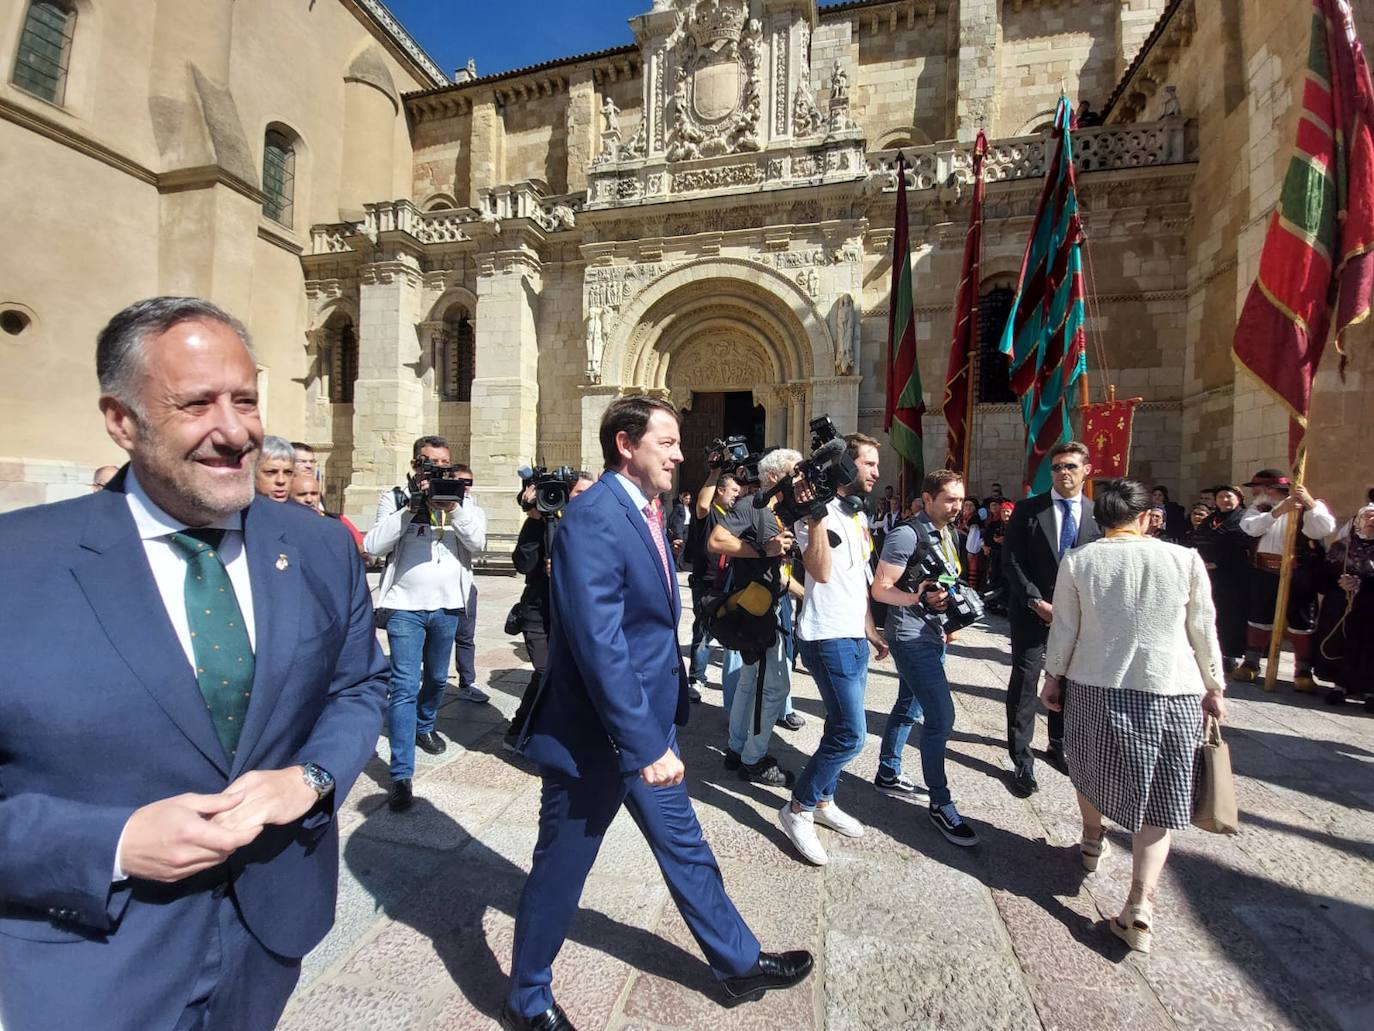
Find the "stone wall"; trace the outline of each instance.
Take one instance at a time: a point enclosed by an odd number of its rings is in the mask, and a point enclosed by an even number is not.
[[[1121,1],[1068,3],[1051,1],[1037,4],[1003,3],[1001,7],[1001,41],[999,49],[999,112],[991,130],[1000,136],[1021,135],[1052,118],[1062,87],[1074,101],[1088,100],[1100,110],[1117,82],[1117,22]]]

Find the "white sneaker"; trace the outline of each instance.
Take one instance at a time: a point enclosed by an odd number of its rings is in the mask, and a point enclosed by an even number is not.
[[[816,833],[813,813],[808,811],[792,812],[790,801],[779,810],[779,823],[785,833],[804,859],[816,865],[825,865],[828,861],[828,857]]]
[[[480,689],[472,686],[458,688],[454,693],[456,698],[465,701],[475,703],[485,703],[489,701],[489,695]]]
[[[847,837],[854,838],[862,837],[865,831],[864,826],[856,819],[843,811],[831,800],[828,804],[819,805],[814,812],[814,820],[815,824],[829,828]]]

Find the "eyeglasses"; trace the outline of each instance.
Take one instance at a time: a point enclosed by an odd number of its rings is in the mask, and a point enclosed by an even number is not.
[[[1053,472],[1074,471],[1080,468],[1079,464],[1061,463],[1051,464],[1051,469]]]

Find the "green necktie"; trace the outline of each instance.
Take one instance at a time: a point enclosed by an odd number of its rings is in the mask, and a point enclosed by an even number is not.
[[[201,529],[171,534],[170,539],[187,560],[184,595],[196,666],[197,680],[221,744],[229,758],[235,755],[250,697],[254,673],[254,658],[247,629],[231,580],[218,550],[225,531],[221,529]]]

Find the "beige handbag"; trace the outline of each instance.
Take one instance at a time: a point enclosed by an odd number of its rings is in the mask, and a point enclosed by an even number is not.
[[[1193,825],[1206,831],[1222,834],[1236,834],[1239,828],[1239,817],[1233,776],[1228,747],[1221,738],[1219,721],[1212,715],[1204,717],[1204,739],[1201,747],[1195,787]]]

